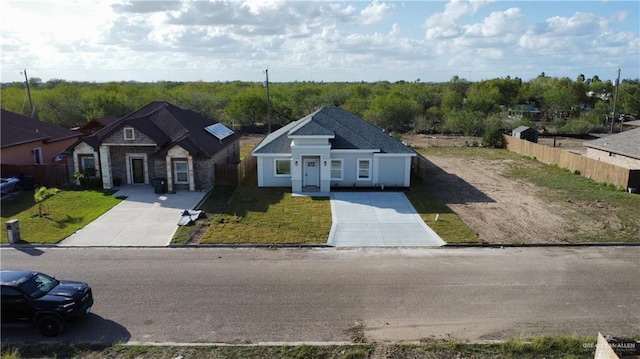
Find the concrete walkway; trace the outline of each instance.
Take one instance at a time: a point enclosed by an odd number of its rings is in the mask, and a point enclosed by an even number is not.
[[[331,192],[332,225],[328,241],[328,245],[341,246],[440,246],[446,243],[429,227],[424,222],[405,195],[401,192]]]
[[[126,199],[89,224],[58,244],[60,246],[167,246],[178,228],[177,224],[184,210],[194,208],[205,196],[206,192],[195,192],[181,191],[171,194],[155,194],[152,185],[141,185],[137,186],[124,186],[112,196],[126,196]]]

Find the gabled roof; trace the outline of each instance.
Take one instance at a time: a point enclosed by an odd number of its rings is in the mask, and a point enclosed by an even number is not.
[[[401,142],[380,129],[357,116],[339,107],[325,107],[299,120],[292,122],[267,136],[256,148],[252,153],[257,154],[267,154],[290,153],[291,136],[326,137],[330,139],[332,150],[341,149],[367,149],[374,150],[384,153],[399,153],[414,154],[414,151],[402,144]]]
[[[209,158],[231,142],[237,140],[240,135],[236,132],[222,140],[220,140],[204,129],[218,122],[190,110],[185,110],[167,102],[161,101],[154,101],[122,118],[92,135],[84,138],[85,142],[96,148],[113,133],[124,127],[132,127],[150,137],[156,144],[158,148],[154,154],[163,155],[175,145],[181,146],[193,156],[203,156]]]
[[[526,131],[529,130],[535,131],[535,130],[527,126],[519,126],[512,131],[514,132],[521,133]]]
[[[45,143],[58,141],[78,137],[77,133],[62,127],[44,122],[25,116],[16,113],[1,109],[0,116],[1,147],[3,148],[36,141],[42,141]]]
[[[585,146],[637,159],[640,159],[640,128],[637,128],[608,136],[585,142],[584,143]]]

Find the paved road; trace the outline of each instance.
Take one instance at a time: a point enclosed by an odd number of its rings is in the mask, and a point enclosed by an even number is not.
[[[68,326],[62,336],[53,341],[144,342],[225,342],[230,343],[348,341],[354,336],[363,335],[369,341],[403,341],[427,338],[498,339],[522,335],[551,334],[577,334],[594,336],[598,331],[608,334],[626,336],[640,333],[640,305],[638,285],[640,274],[640,247],[522,248],[493,249],[469,248],[402,249],[396,248],[323,249],[137,248],[5,248],[0,250],[2,268],[32,268],[54,274],[61,278],[86,280],[94,287],[96,302],[91,316]],[[44,340],[29,330],[2,331],[3,342]]]

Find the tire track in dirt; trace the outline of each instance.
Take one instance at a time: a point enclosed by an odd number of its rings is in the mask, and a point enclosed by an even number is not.
[[[490,243],[558,243],[567,237],[566,232],[573,227],[567,218],[572,218],[571,210],[565,207],[544,202],[536,195],[544,190],[529,183],[519,182],[505,177],[500,174],[509,167],[510,160],[494,160],[490,161],[482,159],[427,156],[431,163],[428,168],[429,175],[427,183],[435,196],[446,204],[470,227],[476,232],[483,241]]]

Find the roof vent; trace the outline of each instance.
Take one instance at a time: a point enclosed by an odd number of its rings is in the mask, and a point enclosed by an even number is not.
[[[227,137],[235,133],[233,131],[225,126],[221,123],[217,123],[212,125],[205,127],[205,130],[220,140],[222,140]]]

